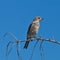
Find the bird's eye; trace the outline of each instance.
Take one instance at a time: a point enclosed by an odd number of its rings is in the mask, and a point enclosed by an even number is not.
[[[40,17],[37,18],[40,19]]]

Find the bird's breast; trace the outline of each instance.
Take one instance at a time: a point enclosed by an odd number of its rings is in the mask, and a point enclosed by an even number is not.
[[[34,28],[37,32],[39,30],[39,26],[35,25]]]
[[[39,23],[34,23],[34,31],[38,32],[40,25]]]

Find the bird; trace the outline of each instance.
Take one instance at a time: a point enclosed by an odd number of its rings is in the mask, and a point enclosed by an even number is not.
[[[30,40],[35,37],[38,33],[38,32],[40,25],[40,21],[44,19],[40,16],[37,16],[35,17],[34,18],[28,29],[27,34],[27,40]],[[27,49],[30,42],[31,41],[26,41],[24,47],[26,49]]]

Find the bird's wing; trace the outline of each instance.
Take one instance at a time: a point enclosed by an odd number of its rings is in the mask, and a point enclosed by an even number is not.
[[[27,34],[29,34],[31,32],[32,28],[32,24],[31,23],[28,29]]]
[[[30,25],[27,32],[27,40],[29,39],[29,34],[30,36],[32,24],[30,24]],[[26,42],[24,46],[25,49],[27,49],[30,41],[27,41]]]
[[[31,23],[28,29],[27,34],[27,39],[32,38],[36,35],[36,30],[35,32],[36,28],[35,30],[35,24],[33,23]]]

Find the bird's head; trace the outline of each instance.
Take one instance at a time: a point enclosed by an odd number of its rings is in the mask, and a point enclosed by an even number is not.
[[[37,16],[33,19],[36,21],[40,21],[44,19],[40,16]]]

